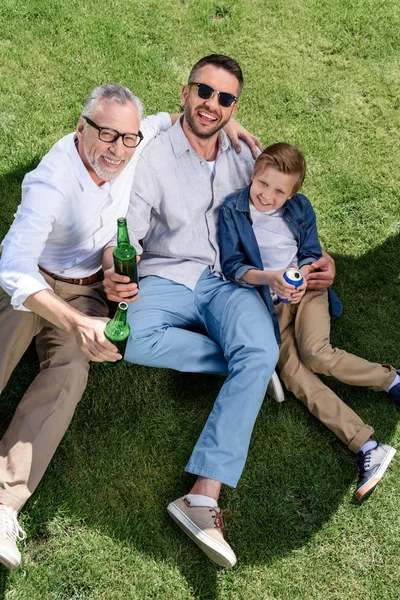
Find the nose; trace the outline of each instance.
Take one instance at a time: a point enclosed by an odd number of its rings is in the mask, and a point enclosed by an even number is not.
[[[215,91],[212,96],[208,99],[206,101],[206,105],[212,110],[217,108],[219,103],[218,100],[218,95]]]
[[[263,198],[266,202],[271,203],[273,198],[273,195],[271,191],[267,190],[263,190],[262,195]]]
[[[122,139],[122,138],[120,135],[114,142],[110,143],[110,148],[112,148],[112,150],[116,155],[122,151],[124,150],[124,145]]]

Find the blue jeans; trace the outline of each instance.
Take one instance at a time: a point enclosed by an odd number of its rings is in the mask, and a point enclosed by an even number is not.
[[[175,369],[179,371],[223,374],[227,376],[185,470],[236,487],[244,466],[254,424],[265,395],[266,388],[274,370],[279,354],[271,318],[261,298],[255,289],[241,287],[212,275],[207,267],[193,291],[183,285],[155,276],[146,277],[140,281],[140,299],[129,306],[128,319],[131,329],[124,360],[137,364]],[[193,330],[204,329],[208,335]]]

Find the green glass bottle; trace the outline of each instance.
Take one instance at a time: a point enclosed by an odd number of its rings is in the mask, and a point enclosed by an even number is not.
[[[117,310],[113,318],[107,324],[105,328],[105,335],[109,341],[111,341],[118,348],[118,352],[123,356],[124,356],[126,346],[130,331],[129,325],[127,322],[127,313],[128,305],[125,301],[118,304]],[[115,362],[104,361],[103,364],[110,365],[115,365],[120,363],[124,359],[121,359]]]
[[[114,269],[117,274],[128,276],[131,282],[138,284],[138,272],[136,254],[136,250],[130,243],[126,219],[124,218],[118,218],[117,223],[117,245],[113,250]]]

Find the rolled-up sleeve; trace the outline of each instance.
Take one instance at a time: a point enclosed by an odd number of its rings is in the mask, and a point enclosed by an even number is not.
[[[298,264],[299,268],[307,264],[311,264],[319,259],[322,255],[322,251],[318,235],[315,213],[309,200],[305,197],[303,197],[305,204],[305,216],[303,224],[300,227],[300,242],[298,250]]]

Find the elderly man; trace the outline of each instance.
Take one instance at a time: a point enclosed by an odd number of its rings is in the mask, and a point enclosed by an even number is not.
[[[172,124],[167,112],[144,120],[139,131],[142,108],[140,100],[128,89],[114,83],[96,87],[88,97],[76,130],[56,143],[34,171],[25,176],[22,187],[23,198],[11,227],[3,242],[3,251],[0,266],[0,391],[4,388],[11,373],[35,335],[40,364],[40,372],[20,402],[8,429],[0,444],[0,562],[11,569],[19,566],[21,557],[15,542],[25,536],[17,521],[17,513],[36,488],[69,424],[86,386],[90,361],[114,361],[121,357],[114,346],[103,336],[108,310],[102,282],[98,278],[103,250],[115,233],[117,217],[126,215],[137,157],[136,150],[143,138],[149,139]]]
[[[235,113],[243,83],[242,72],[236,61],[223,55],[212,55],[202,59],[192,68],[187,85],[183,87],[181,99],[185,114],[171,129],[150,143],[139,159],[128,217],[131,240],[140,252],[142,246],[140,298],[130,308],[129,319],[131,331],[125,358],[133,363],[197,372],[228,374],[186,468],[198,477],[189,494],[168,505],[169,514],[212,560],[221,566],[230,567],[236,563],[235,553],[223,537],[223,514],[217,503],[222,482],[235,488],[244,466],[253,427],[278,357],[278,350],[272,321],[256,289],[236,286],[221,277],[217,232],[219,209],[226,195],[247,185],[253,168],[253,157],[245,145],[237,155],[222,129]],[[113,273],[111,246],[104,254],[105,286],[108,297],[113,300],[126,299],[136,291],[128,285],[124,290],[123,280]],[[330,284],[332,279],[332,267],[326,258],[319,263],[325,271],[316,275]],[[208,334],[198,333],[201,328]]]

